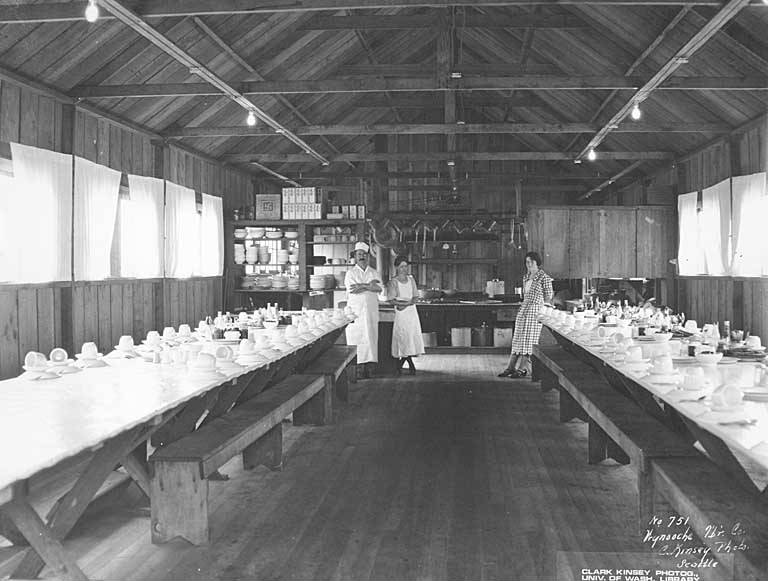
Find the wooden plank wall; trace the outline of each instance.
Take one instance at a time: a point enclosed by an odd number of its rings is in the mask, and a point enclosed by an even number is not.
[[[72,353],[77,352],[84,341],[95,341],[102,353],[111,350],[121,335],[130,333],[136,341],[142,339],[147,331],[185,322],[192,324],[223,307],[222,277],[167,281],[163,279],[60,283],[45,285],[0,285],[0,380],[18,375],[25,353],[35,349],[47,354],[54,346],[62,346]],[[41,93],[2,80],[0,84],[0,140],[67,152],[127,173],[161,176],[196,190],[225,198],[225,219],[229,209],[251,202],[253,189],[250,177],[170,146],[164,156],[158,156],[149,136],[80,110],[72,111],[71,107]],[[155,167],[158,159],[166,159],[165,167]]]
[[[768,337],[768,280],[756,278],[739,279],[707,277],[680,277],[677,281],[677,308],[701,323],[730,320],[733,328],[745,329],[763,337]],[[703,189],[733,175],[744,175],[766,170],[766,122],[768,118],[764,117],[747,125],[734,134],[715,143],[677,164],[679,184],[677,192],[682,193]]]

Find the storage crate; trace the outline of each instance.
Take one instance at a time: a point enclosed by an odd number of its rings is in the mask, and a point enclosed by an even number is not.
[[[282,199],[281,194],[255,194],[255,220],[279,220],[282,218],[281,211]]]

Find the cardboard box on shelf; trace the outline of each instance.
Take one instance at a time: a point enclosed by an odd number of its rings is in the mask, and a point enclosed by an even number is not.
[[[278,220],[282,218],[282,198],[281,194],[255,194],[255,220]]]
[[[357,208],[357,219],[365,219],[366,216],[365,207],[364,205],[358,205]]]

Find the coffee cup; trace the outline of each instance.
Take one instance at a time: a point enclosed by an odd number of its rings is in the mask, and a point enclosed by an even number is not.
[[[664,355],[655,358],[653,365],[653,370],[657,373],[670,374],[674,372],[673,363],[671,357]]]
[[[68,354],[66,350],[60,347],[55,347],[57,348],[52,349],[49,355],[50,361],[54,363],[62,363],[68,360]]]
[[[81,351],[81,356],[86,359],[93,359],[97,358],[98,354],[98,348],[95,342],[86,342],[82,344]]]
[[[670,355],[673,357],[679,357],[682,344],[680,340],[672,339],[666,343],[668,346]]]
[[[132,336],[128,335],[122,335],[119,339],[118,345],[118,349],[124,351],[128,351],[133,350],[134,346],[134,341]]]
[[[145,343],[151,346],[158,346],[161,342],[161,337],[159,331],[152,330],[147,333],[146,339]]]
[[[47,360],[44,354],[39,352],[33,351],[29,351],[25,356],[24,360],[24,364],[25,368],[30,369],[41,369],[46,367]]]
[[[231,360],[233,356],[233,352],[231,348],[227,345],[219,345],[215,350],[214,354],[217,360],[223,361],[227,361]]]
[[[169,326],[163,329],[163,333],[162,334],[163,338],[168,339],[172,339],[175,337],[176,333],[174,328]]]
[[[182,324],[179,326],[179,330],[178,332],[180,336],[185,337],[189,337],[191,334],[191,330],[190,325],[186,324]]]
[[[704,387],[704,372],[702,368],[698,367],[692,367],[687,370],[683,380],[683,389],[690,390],[698,390]]]
[[[695,333],[698,329],[697,321],[688,319],[684,325],[684,329],[689,332],[693,332]]]
[[[761,338],[756,335],[749,335],[745,341],[745,345],[747,348],[756,350],[761,348]]]
[[[642,361],[643,357],[642,356],[642,350],[640,346],[634,346],[628,347],[626,354],[626,362],[637,362]]]
[[[730,386],[723,386],[712,393],[711,399],[713,406],[721,408],[731,408],[739,405],[743,398],[743,391],[737,387],[728,385]]]
[[[247,339],[242,339],[239,344],[239,355],[251,355],[254,351],[254,343]]]

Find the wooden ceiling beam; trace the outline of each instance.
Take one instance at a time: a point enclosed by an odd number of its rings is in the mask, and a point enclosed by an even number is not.
[[[331,163],[365,162],[447,161],[453,160],[457,163],[461,161],[566,161],[575,159],[576,154],[552,151],[517,151],[513,152],[416,152],[379,154],[373,153],[347,153],[330,157]],[[269,163],[308,163],[312,161],[311,157],[305,154],[292,154],[246,153],[244,154],[227,154],[220,157],[222,161],[234,163],[248,163],[252,162]],[[617,160],[672,160],[675,156],[673,152],[653,151],[606,151],[600,153],[598,159],[602,161]]]
[[[338,173],[301,172],[298,179],[315,181],[326,180],[364,179],[411,180],[427,179],[431,180],[447,178],[447,172],[433,171],[354,171]],[[527,173],[483,171],[479,174],[474,168],[458,181],[463,182],[500,179],[506,182],[520,180],[526,182],[533,180],[544,182],[565,182],[569,183],[590,182],[600,182],[605,178],[597,175],[593,176],[559,173]]]
[[[318,80],[292,80],[249,82],[227,84],[234,93],[248,95],[391,92],[430,92],[466,90],[481,91],[516,90],[607,90],[618,89],[633,90],[642,87],[631,101],[638,99],[642,89],[646,99],[650,82],[634,77],[610,76],[544,76],[533,75],[509,77],[472,77],[449,80],[443,88],[435,79],[419,78],[370,78],[355,80],[334,79]],[[147,84],[80,86],[73,89],[72,94],[79,98],[131,98],[221,95],[223,91],[216,86],[208,83],[153,83]],[[768,90],[768,78],[764,77],[678,77],[667,79],[664,85],[654,87],[654,90],[738,90],[761,91]]]
[[[505,0],[466,0],[459,2],[452,0],[275,0],[265,3],[261,0],[177,0],[142,1],[137,7],[136,14],[143,19],[240,14],[270,14],[288,12],[314,12],[332,10],[366,10],[425,7],[432,8],[445,8],[453,6],[487,7],[528,7],[537,5],[550,6],[555,2],[560,5],[654,6],[709,6],[717,8],[722,6],[721,0]],[[17,4],[0,6],[0,24],[79,21],[83,19],[84,2],[65,3],[61,2],[44,2],[36,4]],[[103,6],[101,19],[111,19],[115,16],[108,13],[109,7]],[[761,0],[747,0],[750,5],[761,6]]]
[[[479,76],[483,77],[492,76],[552,75],[556,75],[562,72],[558,67],[548,64],[529,64],[524,67],[516,63],[463,63],[454,65],[454,72],[461,73],[463,77]],[[346,65],[340,68],[334,76],[340,78],[360,77],[362,78],[374,76],[379,77],[414,77],[419,78],[424,77],[428,78],[434,76],[434,65],[421,63],[415,64],[407,64],[355,65]],[[250,78],[243,78],[244,81],[257,80]]]
[[[693,37],[674,53],[652,78],[643,84],[630,99],[626,102],[591,139],[581,152],[578,158],[584,158],[602,143],[610,132],[617,127],[630,113],[634,106],[643,102],[655,90],[662,88],[662,84],[668,81],[674,81],[669,77],[679,68],[688,63],[689,59],[713,37],[744,8],[750,4],[750,0],[729,0],[720,9]],[[678,76],[675,80],[692,79],[688,77],[682,78]],[[768,89],[768,82],[764,85]]]
[[[299,27],[298,30],[344,30],[355,29],[366,30],[417,29],[433,29],[436,25],[436,18],[432,15],[422,15],[392,16],[380,15],[335,16],[319,17],[315,18]],[[553,29],[564,29],[583,28],[587,26],[583,20],[569,15],[557,15],[553,16],[539,15],[491,16],[475,14],[469,14],[461,19],[461,28],[500,28],[521,29],[530,28]]]
[[[300,136],[315,135],[373,135],[377,134],[400,135],[497,134],[543,134],[588,133],[598,130],[600,125],[592,123],[511,123],[486,124],[383,124],[361,125],[310,125],[294,128],[293,132]],[[620,133],[728,133],[734,129],[726,124],[710,123],[632,123],[622,125],[613,132]],[[272,128],[260,127],[233,126],[235,127],[198,127],[176,128],[162,133],[167,138],[232,137],[265,137],[278,135]]]
[[[258,107],[243,94],[223,79],[146,22],[134,12],[126,7],[118,0],[99,0],[99,5],[106,8],[124,24],[146,39],[201,78],[227,96],[246,110],[252,112],[263,121],[281,133],[289,140],[301,148],[314,159],[324,164],[328,163],[326,158],[272,117],[265,111]]]

